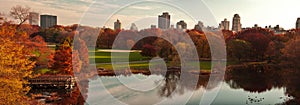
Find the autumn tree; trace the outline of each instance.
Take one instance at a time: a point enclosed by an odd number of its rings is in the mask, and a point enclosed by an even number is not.
[[[10,14],[13,18],[18,20],[19,22],[18,26],[19,26],[21,25],[29,19],[29,15],[30,9],[29,7],[23,7],[19,5],[15,5],[17,6],[12,7],[10,13]]]
[[[86,26],[81,26],[79,27],[75,25],[76,26],[72,25],[71,28],[72,30],[76,31],[76,28],[77,30],[80,38],[83,39],[88,47],[92,47],[95,48],[96,46],[96,44],[95,44],[97,40],[97,39],[100,29]],[[75,27],[78,27],[78,30],[77,28]]]
[[[228,30],[222,30],[222,34],[223,34],[225,40],[226,40],[234,36],[234,33],[232,31]]]
[[[59,46],[58,45],[54,55],[53,60],[54,61],[53,64],[49,64],[52,66],[50,67],[54,73],[63,74],[73,74],[72,63],[72,46],[71,42],[72,43],[70,39],[65,39]]]
[[[275,34],[271,31],[266,29],[255,28],[253,29],[249,29],[241,32],[236,35],[236,39],[239,39],[244,40],[250,43],[251,43],[252,46],[255,52],[256,52],[255,55],[256,60],[263,60],[264,56],[265,53],[267,49],[270,42],[272,41],[271,38]]]
[[[143,56],[151,57],[155,57],[156,55],[156,51],[155,47],[149,44],[145,44],[142,49],[141,54]]]
[[[127,48],[131,49],[135,43],[134,39],[139,38],[137,37],[141,37],[137,34],[137,32],[129,30],[126,30],[119,32],[118,36],[120,36],[115,38],[118,38],[118,41],[113,41],[116,39],[109,39],[112,40],[114,44],[113,48],[124,49],[129,49]]]
[[[88,72],[87,67],[88,69],[89,63],[89,55],[87,46],[85,42],[85,41],[78,37],[75,37],[74,40],[74,44],[73,51],[74,53],[72,55],[73,60],[72,60],[74,65],[72,66],[75,67],[74,70],[77,69],[76,72],[80,73],[79,72],[81,71]]]
[[[87,69],[89,65],[88,50],[88,49],[84,41],[81,39],[77,37],[72,40],[69,38],[65,39],[60,45],[58,45],[54,55],[52,55],[52,59],[49,63],[50,67],[54,73],[59,74],[72,74],[81,72],[84,69],[85,72],[87,72],[86,68]],[[73,46],[73,41],[75,42]]]
[[[174,47],[173,49],[174,46],[172,44],[165,40],[161,38],[158,38],[154,43],[155,48],[157,48],[157,53],[159,57],[160,55],[160,57],[165,59],[167,61],[171,61],[172,59],[172,54],[174,53],[173,51]]]
[[[237,59],[238,61],[250,59],[251,56],[253,52],[252,51],[252,47],[251,43],[248,42],[243,40],[235,39],[233,40],[232,40],[228,42],[227,43],[227,50],[229,57]]]
[[[48,60],[47,58],[50,54],[50,50],[47,46],[47,44],[41,36],[36,36],[32,38],[30,38],[30,42],[27,43],[27,45],[32,52],[35,56],[32,58],[36,61],[36,65],[42,67],[47,67]]]
[[[210,56],[210,47],[207,39],[204,33],[203,32],[199,32],[196,30],[190,30],[192,31],[188,31],[188,33],[190,37],[195,45],[197,49],[197,51],[199,58],[209,58]]]
[[[15,27],[13,26],[6,25],[2,25],[0,29],[0,45],[1,43],[0,50],[0,88],[1,86],[0,93],[0,104],[5,105],[16,105],[25,104],[26,98],[26,96],[25,96],[29,89],[23,85],[27,83],[26,78],[30,77],[32,72],[32,68],[34,67],[35,62],[30,60],[32,53],[29,48],[28,50],[21,41],[15,38],[16,36],[20,37],[25,36],[27,36],[26,33],[21,33],[17,32]]]
[[[293,67],[300,68],[299,62],[300,62],[300,37],[298,36],[295,37],[286,43],[285,47],[282,50],[284,59],[285,59],[283,63],[287,65],[291,65],[288,67]]]
[[[192,59],[190,58],[194,55],[190,55],[193,53],[189,51],[191,51],[191,45],[188,44],[183,42],[180,42],[176,44],[174,48],[173,46],[173,51],[171,65],[174,66],[178,66],[182,63],[181,62],[183,62],[183,64],[185,64],[187,63],[182,61],[186,61],[184,60],[182,60],[187,58],[190,59]],[[179,52],[183,55],[180,56],[177,51],[181,51]],[[180,58],[181,57],[183,58]]]
[[[101,29],[97,40],[97,47],[100,48],[112,48],[112,45],[115,39],[119,32],[120,31],[116,31],[108,28],[104,28],[106,29]]]

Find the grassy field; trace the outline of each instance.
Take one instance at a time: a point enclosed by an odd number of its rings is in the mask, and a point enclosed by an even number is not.
[[[90,51],[89,54],[90,56],[89,57],[90,61],[94,59],[96,63],[111,63],[111,54],[110,52],[96,51]],[[147,57],[143,57],[139,52],[130,52],[129,57],[129,61],[139,61],[148,60],[151,58]],[[114,56],[118,61],[123,62],[127,61],[127,57],[126,53],[119,52],[115,52],[115,55],[118,55],[116,56]],[[94,56],[93,54],[94,52]]]
[[[108,70],[112,70],[113,68],[111,62],[111,52],[102,51],[96,50],[90,50],[89,53],[89,57],[91,64],[95,64],[91,61],[95,60],[96,67],[100,67],[104,68]],[[129,55],[129,64],[130,68],[135,69],[148,69],[150,65],[148,64],[150,63],[146,62],[152,59],[149,57],[145,57],[141,55],[140,56],[140,52],[130,52]],[[211,61],[200,61],[200,63],[192,63],[190,64],[191,66],[199,64],[198,65],[200,66],[201,70],[210,70],[211,68]],[[115,52],[116,56],[118,62],[126,62],[127,60],[127,55],[124,55],[127,53],[121,52]],[[120,68],[127,67],[127,65],[125,64],[117,64],[116,67]],[[44,70],[39,70],[39,71],[44,73],[50,71],[47,69],[42,69]],[[233,62],[227,62],[227,65],[236,64]],[[51,48],[54,52],[55,46],[49,46]],[[168,67],[172,65],[169,62],[165,64],[168,66]],[[154,65],[156,65],[155,62]],[[176,65],[179,66],[181,65]]]
[[[110,65],[111,61],[111,54],[110,52],[96,51],[89,51],[90,55],[92,55],[92,53],[95,53],[95,56],[91,56],[89,57],[91,61],[92,60],[95,59],[95,62],[97,67],[101,67],[110,70],[114,69],[113,68],[111,64]],[[129,61],[132,63],[129,63],[130,68],[135,69],[148,69],[149,65],[150,66],[148,62],[144,62],[149,60],[152,59],[148,57],[144,57],[138,52],[131,52],[129,56]],[[201,70],[210,70],[211,68],[211,61],[200,61],[200,63],[192,63],[190,64],[191,66],[199,64],[198,65],[200,66]],[[127,61],[125,53],[119,52],[117,53],[116,54],[119,62]],[[127,65],[125,64],[116,64],[118,65],[114,65],[119,68],[127,67]],[[233,62],[227,62],[227,65],[234,64]],[[168,63],[165,65],[169,66],[172,64]],[[141,62],[135,62],[137,61],[143,61]]]

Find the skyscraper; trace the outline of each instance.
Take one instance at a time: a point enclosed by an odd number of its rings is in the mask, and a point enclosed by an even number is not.
[[[32,25],[39,25],[39,14],[35,12],[30,12],[29,15],[29,24]]]
[[[151,29],[156,29],[156,25],[151,25]]]
[[[182,20],[178,22],[177,21],[176,28],[179,29],[187,29],[187,23]]]
[[[198,20],[198,24],[195,25],[194,29],[199,31],[203,31],[204,26],[203,22],[199,21]]]
[[[116,23],[115,21],[114,24],[114,30],[121,30],[121,22],[117,19]]]
[[[40,18],[40,26],[43,28],[47,28],[57,25],[57,16],[49,15],[41,15]]]
[[[162,29],[166,29],[170,28],[170,21],[171,17],[168,12],[164,12],[163,14],[158,16],[158,28]]]
[[[221,23],[219,27],[221,30],[229,30],[230,24],[230,23],[231,22],[227,21],[226,17],[223,22],[222,20]]]
[[[298,18],[296,22],[296,29],[300,29],[300,18]]]
[[[5,19],[5,17],[4,16],[0,14],[0,25],[2,25],[4,23]]]
[[[138,31],[138,28],[135,23],[132,23],[130,29],[132,31]]]
[[[240,19],[241,19],[239,15],[237,14],[235,14],[233,18],[232,31],[238,32],[241,31],[241,24]]]

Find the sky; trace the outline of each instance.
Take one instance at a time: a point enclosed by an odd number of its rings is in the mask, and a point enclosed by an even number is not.
[[[122,26],[126,29],[130,28],[131,23],[135,23],[139,29],[148,28],[152,25],[157,25],[157,16],[165,12],[169,12],[171,15],[171,24],[176,26],[176,22],[183,20],[187,22],[189,28],[193,28],[197,21],[202,21],[205,26],[213,26],[217,27],[220,22],[226,18],[232,23],[233,14],[239,14],[241,18],[242,27],[251,27],[257,24],[262,27],[270,25],[274,26],[279,25],[286,29],[294,28],[297,18],[300,17],[300,0],[1,0],[0,7],[1,7],[0,12],[2,13],[9,14],[10,8],[16,5],[26,6],[31,8],[31,10],[42,14],[58,15],[58,24],[63,25],[81,24],[96,27],[113,27],[113,23],[117,18],[122,22]]]

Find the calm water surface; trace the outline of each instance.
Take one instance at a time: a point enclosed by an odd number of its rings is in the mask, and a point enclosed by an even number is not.
[[[81,87],[81,95],[78,88],[76,88],[70,92],[59,92],[55,89],[48,92],[58,92],[62,100],[61,102],[53,103],[53,105],[60,104],[71,104],[108,105],[131,104],[135,105],[137,104],[150,105],[154,104],[169,105],[180,105],[184,104],[193,105],[197,105],[201,102],[206,102],[211,99],[213,105],[274,105],[278,104],[299,105],[300,89],[300,78],[298,70],[275,70],[262,72],[259,70],[244,70],[238,71],[227,72],[223,79],[222,77],[217,77],[209,84],[209,78],[214,75],[207,75],[189,74],[181,77],[182,73],[180,72],[168,72],[163,75],[159,74],[146,75],[140,74],[112,76],[95,76],[79,83]],[[47,90],[33,89],[31,93],[35,93],[47,92]],[[205,93],[212,93],[217,92],[216,96],[204,94]]]
[[[269,89],[262,90],[256,89],[250,90],[244,89],[237,84],[234,80],[223,81],[219,82],[214,86],[206,87],[207,81],[206,79],[200,78],[196,88],[189,87],[184,85],[184,83],[180,83],[180,77],[175,73],[171,76],[167,77],[160,75],[152,75],[148,76],[140,74],[137,74],[129,76],[115,76],[107,77],[105,76],[93,79],[89,81],[89,86],[88,90],[86,103],[91,105],[100,104],[98,103],[105,104],[135,104],[142,103],[146,105],[151,104],[159,103],[165,105],[165,104],[174,105],[185,104],[185,103],[193,105],[195,104],[199,104],[204,91],[210,92],[217,91],[217,86],[221,87],[219,92],[212,104],[215,105],[241,105],[250,104],[272,105],[285,102],[286,100],[291,99],[285,93],[285,88],[272,87]],[[136,78],[143,80],[143,82],[137,82],[133,80]],[[140,91],[138,90],[146,89],[148,91]],[[122,80],[123,84],[118,81],[118,79]],[[194,96],[190,97],[191,93]],[[123,85],[126,84],[126,86]]]

